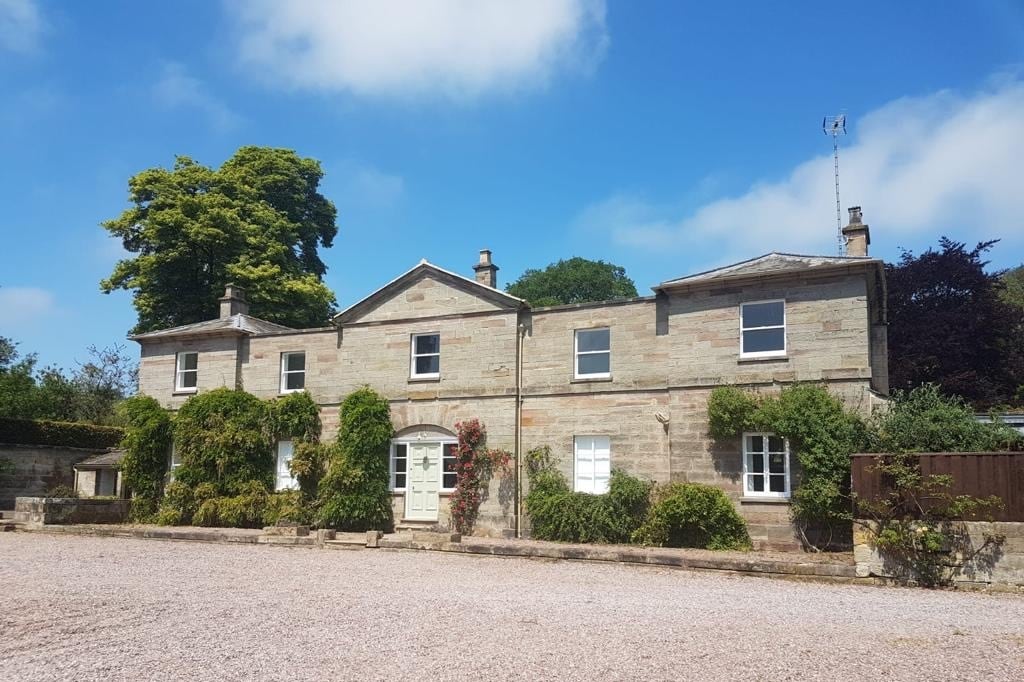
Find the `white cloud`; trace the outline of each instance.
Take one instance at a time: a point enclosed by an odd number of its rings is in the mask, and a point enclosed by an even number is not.
[[[944,90],[924,97],[907,97],[886,104],[855,121],[854,134],[843,140],[840,155],[841,191],[844,206],[861,205],[876,235],[940,234],[949,229],[962,238],[1002,237],[1010,242],[1024,238],[1024,224],[1021,220],[1021,162],[1024,157],[1024,81],[1015,77],[996,80],[983,90],[968,96]],[[656,251],[713,247],[723,260],[773,250],[833,253],[835,235],[835,199],[831,152],[797,164],[782,180],[757,182],[739,196],[709,201],[688,214],[657,205],[631,195],[615,195],[581,212],[580,224],[610,232],[617,243]]]
[[[252,0],[226,3],[227,12],[240,30],[239,57],[254,73],[289,87],[380,96],[408,96],[439,93],[451,97],[471,97],[487,92],[542,85],[559,69],[590,70],[601,58],[607,45],[604,0],[418,0],[412,3],[394,0]]]
[[[49,292],[43,289],[32,287],[0,287],[0,329],[7,330],[16,330],[33,325],[38,322],[43,320],[56,312],[56,304],[54,296]]]
[[[163,65],[161,76],[153,87],[153,97],[158,104],[169,109],[195,109],[207,115],[214,127],[220,130],[228,130],[238,125],[240,118],[221,100],[210,93],[203,82],[188,74],[184,66],[175,62],[168,62]]]
[[[45,28],[45,23],[35,0],[0,0],[0,49],[18,53],[30,53],[38,49],[39,43]]]

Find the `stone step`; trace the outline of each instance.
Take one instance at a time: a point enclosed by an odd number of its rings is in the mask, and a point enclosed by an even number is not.
[[[0,519],[5,520],[13,520],[15,512],[14,510],[0,510]]]

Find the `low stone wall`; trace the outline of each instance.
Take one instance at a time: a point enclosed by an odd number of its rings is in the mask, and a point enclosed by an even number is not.
[[[74,485],[73,465],[104,450],[32,445],[0,444],[0,459],[8,459],[13,465],[13,472],[0,479],[0,509],[13,509],[15,502],[15,498],[21,496],[37,496],[58,485],[65,485],[69,487]]]
[[[965,586],[1005,586],[1024,587],[1024,522],[965,522],[964,527],[967,552],[962,552],[950,558],[953,583]],[[873,533],[869,530],[870,522],[857,521],[854,530],[854,556],[858,577],[875,577],[899,580],[913,579],[900,564],[877,549],[872,542]],[[1003,538],[1001,543],[989,547],[972,557],[973,552],[984,545],[986,537],[999,536]]]
[[[14,520],[34,525],[69,524],[112,524],[123,523],[127,518],[131,500],[92,498],[68,498],[16,497]]]

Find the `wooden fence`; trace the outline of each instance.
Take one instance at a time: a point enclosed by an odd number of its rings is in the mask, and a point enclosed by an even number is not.
[[[917,455],[922,475],[938,474],[952,476],[953,482],[949,492],[954,495],[969,495],[977,497],[998,496],[1003,502],[1003,508],[989,512],[993,520],[1024,522],[1024,452],[979,452],[975,453],[921,453]],[[854,454],[852,458],[852,490],[860,499],[872,499],[885,494],[891,487],[877,467],[879,458],[885,456],[876,454]]]

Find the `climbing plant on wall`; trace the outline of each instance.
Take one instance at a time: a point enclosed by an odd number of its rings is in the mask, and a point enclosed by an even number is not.
[[[476,418],[470,420],[457,422],[455,426],[458,439],[455,464],[456,478],[456,487],[450,499],[450,513],[453,528],[458,532],[467,535],[472,533],[483,497],[483,492],[496,469],[507,474],[511,455],[507,451],[486,449],[486,427]]]

